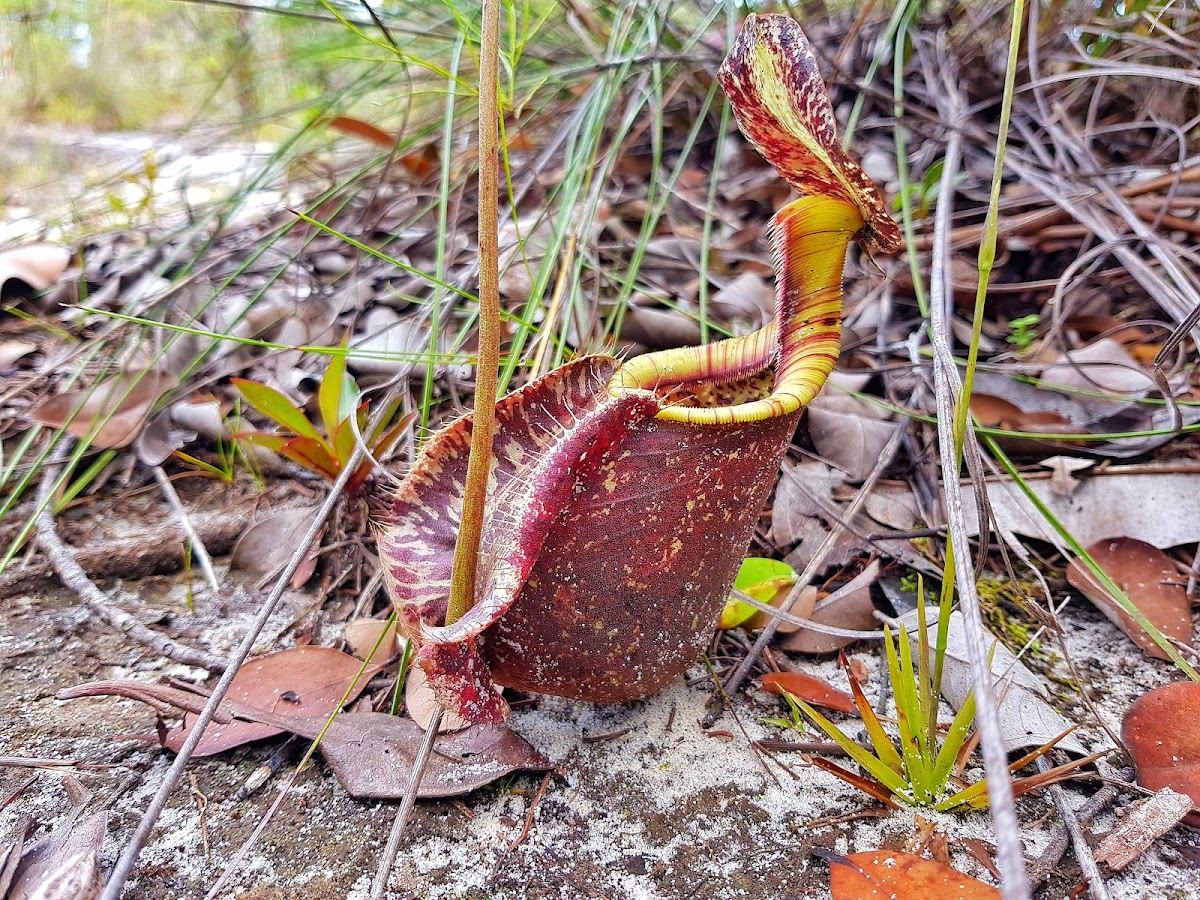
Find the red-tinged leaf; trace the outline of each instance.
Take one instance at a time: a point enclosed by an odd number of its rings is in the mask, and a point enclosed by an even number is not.
[[[790,16],[750,14],[719,72],[720,83],[728,96],[742,132],[771,165],[803,196],[823,196],[840,199],[857,207],[865,225],[857,237],[872,250],[892,252],[902,244],[899,229],[886,210],[874,183],[841,147],[832,110],[813,52],[799,25]]]
[[[392,148],[396,142],[396,138],[375,126],[361,120],[346,116],[337,116],[329,121],[329,127],[385,148]]]
[[[252,408],[281,426],[296,434],[321,442],[321,437],[316,429],[301,410],[285,395],[279,391],[264,384],[246,379],[233,378],[232,381]]]
[[[763,688],[772,693],[781,695],[786,692],[815,705],[846,713],[853,714],[858,711],[853,697],[835,688],[819,678],[793,671],[764,674],[760,680]]]
[[[1127,596],[1142,614],[1166,636],[1190,645],[1192,637],[1191,605],[1177,570],[1170,558],[1162,550],[1138,539],[1123,537],[1097,541],[1087,549],[1097,564]],[[1147,656],[1164,660],[1170,658],[1129,615],[1078,560],[1072,560],[1067,569],[1067,577],[1070,584],[1090,599],[1104,614],[1127,634]]]
[[[1188,795],[1196,806],[1200,807],[1200,682],[1179,682],[1162,686],[1143,695],[1130,708],[1123,721],[1121,737],[1135,764],[1139,783],[1153,792],[1168,787]],[[1185,820],[1191,827],[1200,827],[1200,811],[1193,811]]]
[[[883,785],[875,779],[862,776],[846,769],[822,757],[814,756],[808,757],[808,761],[815,766],[831,773],[836,777],[882,803],[893,810],[901,808],[892,797],[892,793]]]
[[[341,470],[340,463],[332,457],[324,442],[306,437],[297,437],[288,441],[278,452],[285,457],[312,471],[325,476],[332,480],[337,478]]]
[[[84,438],[91,434],[91,446],[100,449],[120,448],[132,443],[142,431],[154,406],[162,396],[179,385],[177,378],[169,373],[152,369],[128,371],[92,388],[71,391],[51,398],[34,411],[33,417],[38,423],[57,428],[63,427],[74,436]]]
[[[831,880],[830,885],[833,900],[875,900],[883,898],[954,898],[958,900],[999,900],[1001,894],[997,889],[940,863],[910,854],[896,851],[878,850],[858,853],[845,857],[830,857]]]
[[[309,739],[322,738],[318,748],[343,787],[354,797],[400,799],[408,791],[414,762],[425,734],[413,720],[380,713],[341,713],[330,723],[327,715],[292,715],[283,703],[271,710],[228,699],[219,706],[213,723],[259,723]],[[552,765],[530,744],[502,725],[473,725],[457,733],[439,738],[420,782],[419,799],[462,795],[518,770],[546,771]],[[149,703],[157,709],[197,711],[208,698],[168,686],[127,682],[99,682],[59,692],[58,699],[114,695]]]
[[[292,716],[326,716],[335,709],[353,683],[350,699],[358,696],[381,666],[373,663],[357,678],[362,661],[332,648],[310,645],[282,650],[249,661],[239,669],[228,694],[230,700],[271,712]],[[215,724],[207,728],[192,756],[201,757],[215,754],[249,742],[277,735],[287,729],[274,725],[236,720],[227,724]],[[177,752],[192,730],[186,716],[183,725],[168,732],[164,746]]]

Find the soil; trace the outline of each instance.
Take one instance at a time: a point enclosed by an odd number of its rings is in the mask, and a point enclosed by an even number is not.
[[[705,671],[697,667],[691,680],[639,704],[600,707],[547,698],[514,713],[512,726],[558,764],[521,840],[542,776],[517,774],[458,800],[418,803],[393,881],[394,898],[752,898],[828,897],[828,868],[815,851],[847,852],[904,846],[918,830],[918,815],[909,811],[880,817],[863,795],[792,754],[780,754],[778,764],[753,752],[742,729],[753,739],[778,735],[762,718],[780,714],[777,699],[753,689],[735,701],[737,721],[727,715],[708,733],[700,726],[709,692]],[[22,817],[31,817],[44,835],[70,808],[61,780],[70,774],[112,812],[101,862],[110,867],[170,762],[166,752],[121,736],[154,732],[154,715],[138,703],[118,699],[54,700],[60,689],[100,678],[194,679],[201,673],[154,658],[92,620],[73,597],[49,588],[11,599],[0,608],[0,707],[8,711],[0,743],[6,756],[73,760],[77,766],[0,768],[0,834],[8,834]],[[365,898],[392,821],[394,804],[351,799],[320,763],[302,776],[222,897],[318,899],[340,897]],[[161,819],[126,895],[131,898],[195,898],[203,896],[277,796],[286,773],[245,801],[233,796],[248,776],[278,748],[281,737],[198,762]],[[231,649],[254,612],[251,592],[232,589],[220,604],[196,584],[193,613],[186,608],[190,579],[176,574],[107,585],[125,608],[217,653]],[[1145,660],[1118,631],[1088,606],[1068,610],[1069,648],[1104,718],[1115,727],[1129,702],[1147,688],[1172,678],[1167,665]],[[1180,827],[1107,885],[1114,898],[1200,898],[1200,833]],[[965,849],[967,839],[989,842],[992,828],[986,811],[954,816],[925,813],[947,837],[955,866],[987,881],[991,876]],[[1047,798],[1036,795],[1019,801],[1027,859],[1040,854],[1057,819]],[[1079,868],[1068,853],[1039,897],[1066,897],[1079,883]],[[303,594],[278,612],[265,634],[281,634],[303,609]],[[877,680],[877,656],[871,648],[858,648],[856,655]],[[839,683],[832,661],[807,664],[809,671]],[[1111,828],[1117,813],[1109,810],[1091,825],[1097,835]],[[1077,807],[1094,787],[1084,784],[1067,792]],[[1084,744],[1104,739],[1098,728],[1082,730]],[[220,567],[223,584],[236,585],[241,577]]]

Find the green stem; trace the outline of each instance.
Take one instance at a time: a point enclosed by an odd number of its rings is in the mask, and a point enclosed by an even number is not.
[[[460,525],[453,564],[450,595],[445,624],[449,625],[461,618],[473,605],[479,547],[484,517],[491,463],[495,405],[497,400],[499,345],[498,228],[498,73],[500,0],[484,0],[480,59],[478,127],[479,131],[478,222],[479,262],[479,349],[471,444]]]

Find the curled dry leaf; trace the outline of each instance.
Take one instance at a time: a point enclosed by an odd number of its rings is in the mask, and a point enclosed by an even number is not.
[[[56,282],[70,263],[71,253],[66,247],[48,243],[34,243],[0,251],[0,293],[7,295],[10,289],[10,281],[15,281],[34,291],[45,290]]]
[[[24,356],[37,349],[37,345],[31,342],[16,340],[0,341],[0,369],[7,368]]]
[[[1121,737],[1136,766],[1138,782],[1145,788],[1156,791],[1166,787],[1189,796],[1193,804],[1200,806],[1200,682],[1179,682],[1165,685],[1143,695],[1128,710],[1122,724]],[[1200,827],[1200,811],[1193,810],[1184,821],[1192,827]]]
[[[877,850],[857,853],[846,857],[830,856],[831,881],[830,886],[833,900],[865,900],[869,898],[955,898],[959,900],[1000,900],[999,890],[940,863],[904,852]]]
[[[785,671],[765,674],[760,679],[761,686],[770,693],[782,695],[786,692],[809,703],[848,714],[855,714],[857,710],[854,700],[850,695],[836,688],[819,678],[795,671]]]
[[[179,384],[175,375],[154,369],[128,371],[92,388],[70,391],[52,398],[41,405],[33,414],[33,418],[41,424],[56,428],[65,427],[74,437],[85,438],[94,431],[90,445],[99,449],[120,448],[132,443],[142,430],[156,401]]]
[[[860,573],[840,588],[821,599],[807,612],[793,612],[818,624],[855,631],[870,631],[880,629],[874,615],[875,609],[871,594],[871,587],[879,576],[880,564],[875,559]],[[854,638],[823,633],[812,629],[801,629],[786,637],[781,644],[782,649],[792,653],[821,654],[832,653],[854,642]]]
[[[1173,562],[1163,551],[1143,541],[1123,537],[1097,541],[1088,548],[1088,552],[1099,566],[1126,595],[1143,615],[1166,636],[1190,646],[1192,638],[1190,603]],[[1164,659],[1170,658],[1116,601],[1079,560],[1073,560],[1066,570],[1069,583],[1087,597],[1150,657]]]
[[[11,888],[5,896],[7,900],[75,900],[94,897],[99,884],[98,856],[107,832],[108,811],[104,810],[79,821],[76,810],[49,836],[26,851],[15,870]]]
[[[892,415],[889,411],[851,395],[833,391],[824,391],[808,405],[808,426],[811,439],[818,454],[844,472],[852,482],[860,482],[866,479],[874,468],[895,428],[889,421]]]

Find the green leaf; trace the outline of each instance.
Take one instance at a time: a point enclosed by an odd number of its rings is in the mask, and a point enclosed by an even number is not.
[[[975,717],[975,694],[971,692],[958,711],[944,739],[931,776],[931,780],[935,790],[941,791],[946,784],[959,752],[969,736]]]
[[[802,699],[793,696],[792,699],[819,728],[823,731],[842,749],[874,778],[894,793],[907,797],[907,786],[903,778],[877,757],[863,748]]]
[[[794,579],[798,576],[793,568],[785,562],[768,558],[748,557],[742,563],[733,587],[751,594],[749,588],[767,581],[775,579]]]
[[[290,440],[277,452],[298,464],[332,480],[337,478],[341,470],[339,463],[333,458],[322,441],[306,437],[297,437]]]
[[[261,383],[235,377],[232,382],[255,410],[285,428],[300,436],[323,442],[317,430],[298,407],[281,392]]]

